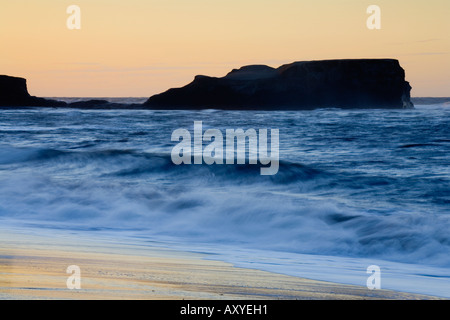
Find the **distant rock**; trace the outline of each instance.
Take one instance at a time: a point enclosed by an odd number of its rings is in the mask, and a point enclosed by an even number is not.
[[[282,66],[276,69],[263,65],[252,65],[233,70],[224,77],[220,78],[204,76],[196,76],[193,82],[181,88],[170,89],[163,93],[152,96],[144,103],[145,107],[153,109],[204,109],[208,108],[227,109],[270,110],[296,110],[333,107],[342,108],[413,108],[410,98],[411,87],[405,79],[405,72],[396,59],[346,59],[344,60],[331,60],[296,62]]]
[[[41,98],[36,97],[29,94],[27,88],[26,79],[17,77],[13,77],[4,75],[0,75],[0,107],[15,107],[19,106],[24,107],[31,106],[54,107],[62,107],[67,106],[65,102]]]
[[[86,100],[68,103],[67,106],[68,108],[89,109],[143,109],[143,105],[141,104],[133,104],[115,103],[102,99],[93,99],[89,100]]]
[[[93,99],[67,103],[67,102],[55,100],[36,97],[29,94],[27,88],[26,79],[17,77],[13,77],[4,75],[0,75],[0,108],[33,107],[59,107],[85,109],[144,109],[143,105],[134,103],[130,104],[114,103],[101,99]]]

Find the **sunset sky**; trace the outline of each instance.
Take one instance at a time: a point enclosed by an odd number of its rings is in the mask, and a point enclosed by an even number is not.
[[[198,74],[223,76],[232,69],[249,64],[265,64],[276,67],[293,61],[350,58],[398,58],[413,88],[412,96],[450,96],[450,0],[407,1],[403,0],[318,0],[314,1],[292,0],[73,0],[0,0],[0,74],[27,77],[29,92],[33,95],[47,97],[144,97],[189,83]],[[381,30],[370,30],[366,27],[367,7],[374,4],[381,8]],[[81,7],[81,30],[69,30],[66,25],[68,5],[74,5]]]

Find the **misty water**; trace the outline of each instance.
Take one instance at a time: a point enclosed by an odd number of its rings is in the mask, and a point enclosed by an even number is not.
[[[90,110],[32,108],[0,110],[0,224],[21,226],[49,235],[53,230],[107,235],[116,239],[125,238],[141,243],[155,243],[185,250],[205,253],[207,257],[231,262],[236,265],[316,279],[328,280],[365,286],[367,266],[375,264],[381,267],[383,288],[431,294],[450,297],[450,107],[443,105],[420,105],[411,110],[349,110],[325,109],[310,111],[274,112],[205,110],[201,111]],[[171,141],[171,133],[180,127],[193,131],[194,121],[202,121],[204,129],[280,129],[280,170],[275,176],[261,176],[258,167],[253,165],[173,165],[170,152],[177,143]]]

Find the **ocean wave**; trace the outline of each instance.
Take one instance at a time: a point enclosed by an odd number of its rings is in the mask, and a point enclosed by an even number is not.
[[[123,234],[139,235],[151,238],[170,237],[181,243],[200,243],[237,245],[241,248],[263,249],[287,252],[359,257],[374,257],[412,263],[419,261],[441,266],[450,266],[450,216],[421,212],[379,210],[375,204],[364,209],[352,207],[328,197],[313,197],[305,193],[273,188],[267,189],[265,185],[234,185],[234,189],[224,187],[223,183],[214,184],[210,183],[170,184],[147,180],[147,184],[136,184],[135,179],[122,181],[73,179],[69,181],[38,174],[32,179],[26,174],[17,174],[14,178],[4,179],[0,187],[0,217],[24,221],[49,228],[84,230],[110,230]]]
[[[349,205],[345,199],[330,196],[330,182],[337,182],[343,198],[353,180],[355,190],[368,188],[356,180],[338,175],[296,163],[281,161],[279,174],[274,177],[260,176],[256,166],[248,165],[185,165],[177,166],[172,163],[169,154],[126,150],[65,151],[52,149],[21,149],[23,159],[47,165],[36,166],[32,177],[25,171],[18,170],[15,175],[4,177],[0,186],[0,217],[25,221],[50,228],[87,230],[112,230],[117,232],[139,234],[148,237],[173,237],[185,243],[235,244],[243,247],[299,253],[362,257],[374,257],[412,263],[418,260],[441,266],[450,266],[450,216],[426,211],[409,212],[408,208],[392,210],[392,205],[384,209],[382,204],[373,202],[367,207]],[[365,183],[383,187],[386,183],[373,182],[369,176]],[[91,166],[90,174],[80,174]]]
[[[271,176],[260,176],[261,164],[242,164],[228,165],[224,164],[180,165],[173,164],[170,153],[163,153],[143,152],[138,150],[126,149],[83,150],[89,147],[96,146],[96,142],[84,142],[67,150],[61,150],[49,148],[24,148],[0,147],[0,164],[18,164],[30,161],[59,161],[60,163],[78,161],[82,162],[120,160],[125,157],[124,161],[127,165],[122,166],[118,171],[105,174],[104,176],[132,176],[162,173],[166,175],[177,174],[186,178],[194,177],[221,177],[227,180],[253,182],[269,181],[279,184],[286,184],[313,179],[322,176],[326,176],[326,173],[305,165],[283,160],[279,161],[279,171],[277,175]],[[75,149],[84,149],[79,151]]]
[[[250,113],[238,112],[162,112],[41,110],[11,111],[0,120],[2,140],[0,147],[0,220],[64,230],[111,231],[119,237],[131,235],[157,240],[168,237],[187,246],[195,243],[217,247],[224,244],[241,249],[250,248],[280,252],[389,259],[404,262],[450,266],[450,217],[448,210],[450,188],[448,146],[449,137],[448,108],[420,107],[414,110],[400,111],[336,111]],[[204,118],[209,127],[280,128],[280,167],[276,176],[260,176],[260,165],[173,165],[170,154],[171,145],[170,134],[174,128],[191,128],[193,121]],[[13,127],[21,132],[11,132]]]

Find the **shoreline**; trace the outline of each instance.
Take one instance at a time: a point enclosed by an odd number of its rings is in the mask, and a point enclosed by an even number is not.
[[[155,245],[123,242],[109,238],[87,238],[73,232],[63,235],[57,233],[53,236],[24,233],[30,231],[20,230],[9,231],[2,228],[0,235],[0,299],[13,300],[45,299],[122,300],[179,300],[183,299],[198,300],[238,300],[243,299],[260,300],[284,300],[311,299],[326,300],[393,299],[398,300],[421,299],[442,299],[438,297],[386,290],[370,290],[364,287],[307,279],[259,270],[236,267],[229,263],[210,259],[201,254],[180,251]],[[70,275],[65,271],[70,264],[79,266],[81,273],[81,289],[68,290],[66,283]]]

